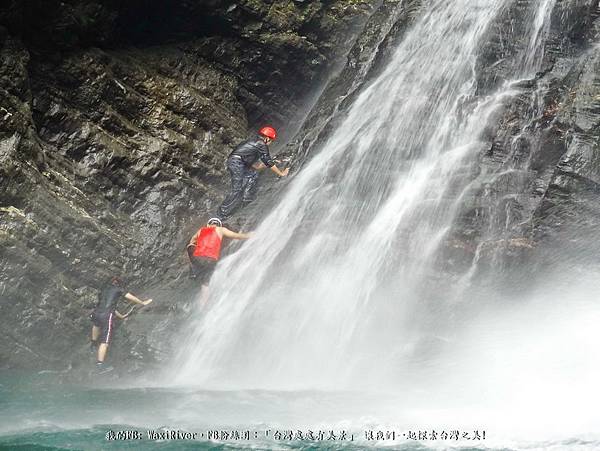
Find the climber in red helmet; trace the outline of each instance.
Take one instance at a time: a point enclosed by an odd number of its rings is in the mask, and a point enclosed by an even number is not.
[[[221,219],[227,219],[235,210],[241,201],[247,203],[252,202],[256,189],[257,171],[267,166],[276,174],[281,177],[288,176],[289,168],[282,170],[278,168],[270,155],[268,145],[276,139],[277,135],[276,130],[272,127],[266,126],[261,128],[256,136],[241,143],[232,151],[227,160],[227,167],[231,177],[231,190],[220,206],[217,215]]]

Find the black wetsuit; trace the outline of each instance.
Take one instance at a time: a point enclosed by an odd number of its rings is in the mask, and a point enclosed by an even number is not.
[[[109,343],[113,333],[116,307],[120,298],[126,294],[126,291],[119,287],[113,285],[109,285],[103,289],[99,295],[98,303],[91,316],[93,324],[101,329],[100,337],[99,339],[101,343]]]
[[[261,136],[257,136],[241,143],[230,154],[227,161],[227,167],[231,177],[231,191],[220,206],[217,214],[220,218],[224,219],[230,216],[235,210],[241,201],[250,202],[253,200],[256,190],[256,181],[259,173],[251,166],[260,160],[265,166],[270,167],[274,166],[274,161],[270,155],[268,147]]]

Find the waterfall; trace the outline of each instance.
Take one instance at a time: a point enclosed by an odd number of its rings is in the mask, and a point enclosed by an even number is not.
[[[347,388],[386,383],[407,375],[403,370],[443,340],[447,321],[458,321],[452,307],[463,296],[477,261],[457,277],[458,285],[444,277],[442,253],[467,195],[485,185],[486,173],[477,174],[478,157],[490,146],[482,135],[492,116],[502,108],[503,103],[519,92],[518,81],[534,76],[543,52],[544,39],[555,0],[532,1],[528,11],[533,26],[525,39],[526,45],[513,59],[512,78],[483,94],[478,93],[479,61],[491,25],[512,2],[505,0],[431,0],[424,3],[421,14],[398,45],[381,74],[362,90],[329,138],[294,177],[280,197],[280,201],[238,251],[222,261],[212,279],[209,309],[195,313],[171,376],[177,383],[224,387],[311,388]]]

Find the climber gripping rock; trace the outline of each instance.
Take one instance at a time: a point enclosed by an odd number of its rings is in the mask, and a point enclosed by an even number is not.
[[[246,233],[240,233],[234,232],[223,226],[220,218],[210,218],[206,226],[199,229],[195,235],[191,238],[187,246],[187,251],[191,267],[191,277],[200,280],[202,285],[201,304],[206,302],[208,295],[208,282],[220,257],[222,243],[223,237],[238,240],[246,240],[251,236]]]
[[[125,289],[123,281],[118,277],[113,277],[108,285],[100,292],[98,302],[92,314],[90,315],[93,325],[91,334],[92,346],[97,348],[97,366],[100,371],[105,371],[110,369],[104,367],[104,362],[107,352],[114,330],[114,318],[125,319],[132,313],[133,307],[127,314],[121,314],[116,308],[118,301],[123,297],[131,303],[143,306],[150,304],[153,299],[148,299],[143,301]]]
[[[277,135],[276,131],[273,127],[265,126],[260,129],[258,135],[241,143],[232,151],[227,160],[227,167],[231,177],[231,190],[220,206],[217,215],[220,219],[226,219],[235,211],[241,202],[249,203],[254,199],[258,174],[258,170],[267,167],[280,177],[288,176],[289,168],[282,170],[278,168],[270,154],[268,145],[276,139]]]

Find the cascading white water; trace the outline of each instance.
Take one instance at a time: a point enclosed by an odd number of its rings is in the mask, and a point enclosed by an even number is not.
[[[226,387],[314,388],[348,388],[385,383],[390,384],[419,353],[423,343],[443,341],[441,323],[452,314],[448,301],[457,297],[450,287],[444,295],[426,289],[435,272],[440,250],[458,214],[463,196],[482,180],[473,180],[472,168],[486,144],[480,136],[490,117],[516,90],[510,81],[487,97],[477,97],[477,60],[490,25],[510,0],[432,0],[423,5],[422,15],[407,33],[381,75],[360,94],[326,144],[293,179],[279,203],[237,253],[223,260],[211,281],[211,297],[208,311],[197,313],[177,363],[174,378],[179,383]],[[533,1],[530,13],[534,20],[527,48],[515,59],[514,80],[530,77],[535,73],[554,0]]]

